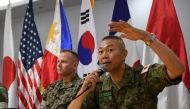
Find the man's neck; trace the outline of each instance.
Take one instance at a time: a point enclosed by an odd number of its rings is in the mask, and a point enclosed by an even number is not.
[[[125,65],[122,65],[119,69],[115,71],[110,73],[111,78],[113,82],[121,82],[123,78],[125,69]]]
[[[72,78],[73,79],[75,75],[75,73],[71,74],[73,75],[63,76],[63,82],[71,82]]]

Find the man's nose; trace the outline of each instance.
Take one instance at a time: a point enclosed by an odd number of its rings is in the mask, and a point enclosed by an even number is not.
[[[105,51],[102,55],[103,60],[104,59],[108,58],[108,53],[106,52]]]
[[[61,66],[61,62],[57,62],[57,66]]]

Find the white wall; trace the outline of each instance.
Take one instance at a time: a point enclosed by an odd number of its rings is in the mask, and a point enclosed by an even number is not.
[[[93,9],[95,23],[97,39],[98,45],[100,42],[102,37],[103,37],[108,34],[108,28],[107,24],[111,21],[112,14],[115,0],[104,0],[102,1],[96,2],[95,4],[94,11]],[[153,0],[128,0],[129,10],[130,10],[133,26],[145,30],[148,19],[149,14],[152,1]],[[190,26],[190,15],[188,11],[189,9],[190,11],[189,3],[190,5],[190,0],[174,0],[174,5],[175,5],[179,20],[183,34],[185,41],[186,46],[187,54],[189,58],[188,60],[190,64],[190,50],[190,49],[187,49],[190,47],[190,43],[187,41],[190,41],[190,36],[189,38],[190,30],[189,32]],[[79,23],[80,9],[80,5],[72,7],[66,7],[65,9],[72,37],[73,45],[73,51],[77,51],[78,29]],[[42,46],[44,51],[44,49],[46,40],[48,32],[49,32],[49,28],[53,20],[54,13],[54,9],[52,11],[44,13],[39,14],[35,14],[35,20],[41,41]],[[21,34],[24,16],[22,17],[17,19],[13,19],[12,25],[13,27],[13,32],[15,48],[15,55],[16,59],[18,57],[18,53]],[[2,72],[3,51],[3,38],[4,26],[4,22],[0,22],[0,48],[1,46],[0,53],[0,69]],[[138,49],[140,55],[140,59],[142,56],[143,44],[141,41],[137,41]],[[1,76],[2,74],[0,72],[0,83],[2,80]]]

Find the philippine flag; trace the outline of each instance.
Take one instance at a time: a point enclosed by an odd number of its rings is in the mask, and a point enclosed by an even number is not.
[[[64,49],[72,50],[72,41],[68,24],[66,16],[62,2],[62,0],[56,0],[55,6],[55,10],[53,22],[50,28],[46,43],[46,47],[44,53],[42,66],[41,77],[41,81],[44,88],[46,88],[52,83],[57,80],[61,78],[60,74],[59,76],[56,69],[57,64],[57,60],[61,50]]]
[[[96,38],[94,22],[92,10],[92,7],[90,3],[90,0],[82,0],[81,10],[79,24],[79,28],[78,45],[78,52],[80,63],[79,61],[78,72],[79,76],[82,78],[84,77],[93,70],[97,69],[98,68],[97,61],[98,63],[97,48],[97,42]]]

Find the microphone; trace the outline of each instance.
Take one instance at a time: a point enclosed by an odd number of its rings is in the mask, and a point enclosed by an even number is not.
[[[100,65],[98,69],[99,70],[101,71],[97,73],[99,74],[99,77],[106,72],[107,72],[107,69],[105,65]],[[85,87],[84,92],[88,90],[91,86],[92,83],[90,83]]]

